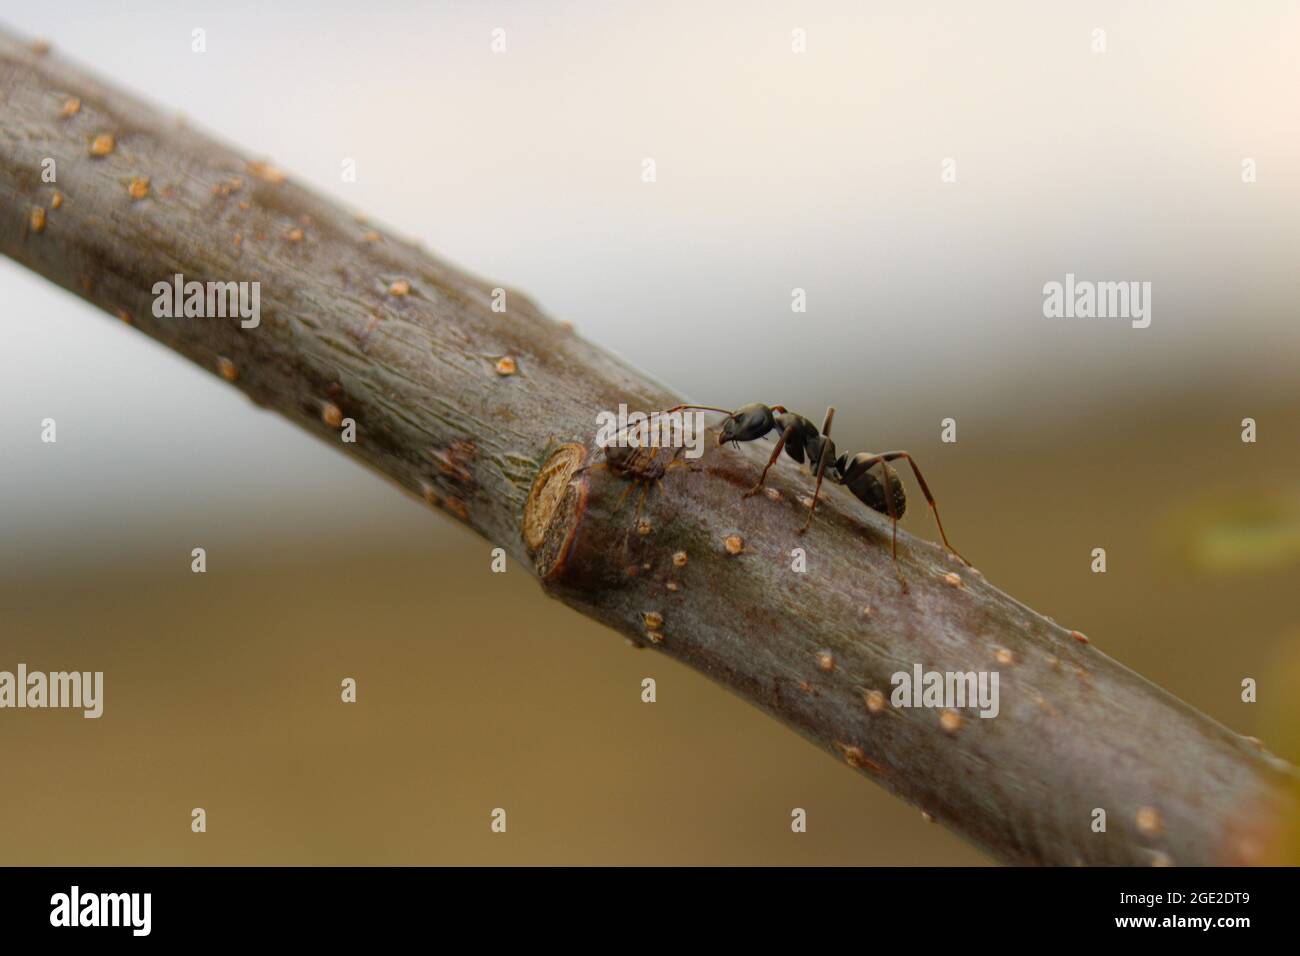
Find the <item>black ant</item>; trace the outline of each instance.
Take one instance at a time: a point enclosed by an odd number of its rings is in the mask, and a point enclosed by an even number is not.
[[[971,565],[949,542],[944,531],[935,500],[916,462],[907,451],[896,451],[836,456],[835,446],[829,435],[835,409],[829,407],[821,430],[810,420],[783,407],[754,403],[732,411],[708,406],[680,405],[668,410],[665,414],[691,409],[716,412],[727,416],[718,437],[719,444],[755,441],[778,430],[778,441],[756,484],[743,495],[747,498],[755,494],[763,487],[767,473],[783,450],[798,463],[808,462],[810,470],[816,477],[816,486],[807,519],[797,533],[803,534],[811,524],[824,478],[848,488],[851,493],[871,509],[889,517],[892,523],[892,557],[897,564],[897,521],[906,511],[906,495],[900,476],[887,462],[903,459],[907,461],[932,512],[945,547],[964,564]],[[872,474],[879,465],[880,475]]]

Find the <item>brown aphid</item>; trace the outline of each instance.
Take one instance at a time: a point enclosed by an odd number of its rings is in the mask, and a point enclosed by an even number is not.
[[[57,191],[55,191],[52,196],[51,201],[51,208],[55,210],[60,209],[63,204],[64,198],[63,194]]]
[[[370,243],[379,241],[380,237],[379,233],[374,230],[368,230],[362,237],[363,241]]]
[[[325,403],[322,407],[321,414],[322,420],[328,425],[333,428],[337,428],[341,426],[343,417],[343,413],[339,407],[333,403]]]
[[[1071,632],[1071,636],[1077,641],[1084,644],[1088,644],[1090,640],[1086,637],[1087,636],[1076,630]]]
[[[1155,808],[1148,806],[1138,807],[1135,817],[1135,823],[1140,834],[1146,838],[1153,839],[1160,837],[1164,832],[1164,824],[1161,815]]]
[[[886,703],[885,695],[879,690],[874,689],[865,693],[864,698],[869,713],[876,714],[880,713],[885,709]]]
[[[679,590],[679,584],[675,581],[669,581],[666,582],[665,586],[667,590],[671,592],[675,592]]]
[[[955,711],[948,709],[944,709],[940,715],[940,726],[943,731],[950,734],[955,734],[963,725],[965,721],[963,717]]]
[[[927,811],[922,810],[921,815],[923,819],[926,823],[933,824],[935,821],[935,817]]]
[[[686,551],[678,551],[673,554],[672,559],[674,565],[678,567],[684,567],[688,562],[688,556]]]
[[[90,147],[90,154],[95,157],[102,157],[107,155],[112,152],[115,146],[115,141],[113,135],[108,133],[101,133],[95,137]]]
[[[132,200],[140,200],[148,196],[150,188],[150,181],[148,177],[136,177],[131,180],[128,190],[129,195]]]
[[[652,644],[661,644],[665,636],[661,632],[653,630],[648,630],[645,636]]]
[[[816,653],[817,664],[820,669],[827,672],[833,671],[836,667],[836,663],[832,653],[828,650],[822,650]]]
[[[999,664],[1010,665],[1016,661],[1012,651],[1004,647],[998,647],[995,652],[995,658]]]
[[[724,547],[727,554],[731,556],[735,556],[741,554],[744,549],[744,543],[742,538],[738,535],[733,534],[728,536],[724,540]]]
[[[51,45],[49,41],[43,38],[38,38],[31,41],[29,48],[36,56],[43,56],[49,53],[51,49]]]
[[[643,612],[643,620],[646,627],[652,630],[658,630],[662,628],[664,621],[662,614],[656,611]]]
[[[495,369],[498,375],[505,376],[514,375],[517,371],[517,361],[512,357],[508,356],[504,356],[496,362]]]
[[[287,232],[286,237],[290,242],[298,242],[302,240],[304,236],[303,228],[295,227]]]
[[[408,295],[411,290],[410,284],[405,280],[397,280],[390,284],[389,291],[389,295],[400,297]]]
[[[46,223],[46,213],[44,208],[38,206],[32,208],[30,212],[29,221],[30,227],[33,232],[39,233],[43,231]]]
[[[774,488],[766,488],[765,493],[768,498],[773,501],[781,501],[781,495],[780,491]]]
[[[63,105],[60,112],[60,117],[70,117],[80,112],[81,106],[80,98],[72,97],[66,100]]]
[[[238,378],[238,373],[235,364],[229,358],[223,357],[219,357],[217,361],[217,370],[221,377],[229,382],[233,382]]]
[[[637,528],[638,533],[643,536],[649,535],[653,529],[651,523],[647,520],[643,518],[638,521]],[[645,570],[649,570],[649,566],[646,566]]]
[[[944,581],[949,585],[956,588],[960,588],[963,582],[960,576],[953,572],[948,572],[944,574]]]

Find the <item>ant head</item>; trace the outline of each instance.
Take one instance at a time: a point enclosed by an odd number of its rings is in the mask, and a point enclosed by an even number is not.
[[[725,419],[722,424],[718,437],[718,444],[723,445],[736,440],[737,418],[733,415]]]
[[[762,404],[752,404],[740,408],[723,422],[719,436],[719,444],[730,442],[745,442],[757,440],[770,432],[774,426],[772,411]]]

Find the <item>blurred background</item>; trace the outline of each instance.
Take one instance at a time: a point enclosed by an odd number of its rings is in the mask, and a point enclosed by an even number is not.
[[[582,333],[707,404],[782,403],[816,418],[833,402],[841,449],[910,448],[924,466],[954,542],[999,586],[1230,727],[1300,761],[1300,508],[1300,346],[1295,255],[1300,206],[1300,10],[1294,3],[891,5],[844,2],[629,3],[186,3],[66,1],[55,6],[0,2],[0,21],[217,134],[472,271],[519,288]],[[488,573],[491,547],[245,399],[240,392],[12,263],[0,262],[0,668],[105,670],[105,716],[96,722],[65,711],[0,712],[0,864],[334,863],[982,864],[990,859],[709,681],[550,602],[523,569]],[[1065,277],[1153,283],[1152,321],[1043,318],[1042,286]],[[338,703],[342,677],[358,679],[359,703]],[[509,835],[488,832],[493,807],[508,809]],[[207,809],[208,834],[190,834],[190,808]],[[789,832],[793,806],[809,810],[808,834]],[[207,548],[208,574],[190,573],[190,549]],[[657,678],[659,703],[640,703],[642,677]],[[1242,678],[1258,680],[1260,703],[1240,702]],[[57,445],[39,441],[45,417],[57,419]],[[940,442],[940,421],[957,419],[957,443]],[[1258,443],[1239,440],[1244,417],[1258,421]],[[1107,549],[1108,573],[1090,573],[1095,547]],[[806,289],[807,313],[790,313],[794,287]],[[642,159],[655,159],[657,182],[642,183]],[[792,30],[806,30],[807,52],[792,53]],[[340,181],[345,158],[356,160],[357,182]],[[1241,182],[1245,158],[1255,159],[1258,182]],[[193,29],[206,30],[206,53],[191,51]],[[923,510],[905,524],[933,536]]]

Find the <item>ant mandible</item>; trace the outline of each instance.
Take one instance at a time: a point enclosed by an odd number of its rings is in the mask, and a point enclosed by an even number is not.
[[[810,420],[779,405],[771,406],[753,402],[734,411],[709,406],[679,405],[662,413],[669,414],[685,410],[712,411],[726,416],[718,437],[719,444],[755,441],[777,430],[780,434],[776,446],[757,483],[744,494],[746,498],[756,494],[763,486],[768,472],[783,450],[799,464],[806,460],[816,477],[816,486],[807,519],[797,533],[803,534],[809,527],[818,502],[823,478],[845,486],[856,497],[870,508],[889,517],[892,524],[892,557],[897,564],[897,522],[906,510],[905,490],[898,473],[887,463],[901,459],[908,462],[933,515],[944,546],[965,565],[971,565],[948,541],[939,514],[936,502],[915,460],[907,451],[893,451],[876,454],[864,452],[836,457],[835,446],[829,435],[835,409],[830,406],[820,431]],[[878,466],[881,476],[872,473]]]

